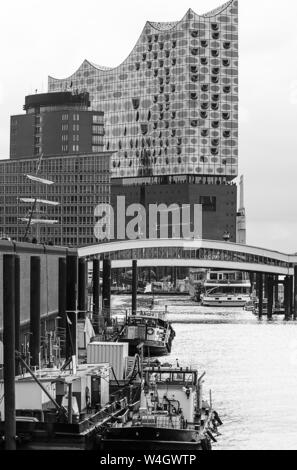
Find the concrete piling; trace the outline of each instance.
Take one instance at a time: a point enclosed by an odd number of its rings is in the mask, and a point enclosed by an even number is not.
[[[40,297],[41,279],[41,265],[39,256],[31,256],[30,263],[30,355],[31,357],[30,364],[34,366],[39,366],[40,362],[41,333]]]
[[[262,273],[258,273],[257,276],[258,293],[259,303],[259,312],[258,314],[260,319],[262,318],[263,314],[263,275]]]
[[[20,302],[20,258],[19,256],[15,256],[15,350],[19,352],[21,351],[20,332],[21,323],[20,318],[21,307]],[[15,371],[16,375],[18,375],[20,371],[20,367],[18,358],[16,358],[15,361]]]
[[[3,256],[3,332],[4,354],[4,402],[5,422],[4,426],[5,440],[5,450],[16,450],[16,425],[15,402],[15,255],[5,254]]]
[[[133,260],[132,263],[132,315],[136,315],[137,311],[137,295],[138,279],[137,260]]]
[[[99,322],[100,306],[99,301],[100,303],[100,260],[98,259],[94,259],[93,262],[93,275],[92,279],[93,289],[93,326],[96,334],[100,333],[99,332]]]
[[[78,309],[80,313],[80,315],[83,315],[87,310],[87,286],[88,282],[87,267],[87,263],[85,259],[80,257],[78,265]]]
[[[105,319],[107,325],[110,325],[111,321],[110,315],[111,299],[111,260],[108,258],[104,258],[103,261],[103,279],[102,296],[102,300]]]
[[[69,358],[74,355],[77,355],[77,307],[78,285],[78,267],[77,256],[73,255],[68,255],[66,259],[66,358]]]

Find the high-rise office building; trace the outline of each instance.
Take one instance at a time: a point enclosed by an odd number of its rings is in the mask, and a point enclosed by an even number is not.
[[[46,156],[74,154],[97,153],[103,151],[103,112],[90,110],[89,93],[85,92],[80,93],[67,91],[62,92],[37,94],[26,96],[24,108],[25,114],[11,116],[10,149],[10,158],[15,159],[41,155]]]
[[[147,22],[136,45],[125,61],[116,68],[100,67],[85,60],[76,72],[67,79],[49,78],[48,92],[56,92],[72,88],[90,94],[91,110],[104,110],[105,122],[105,149],[115,152],[112,159],[113,196],[126,195],[130,202],[140,202],[147,206],[148,201],[162,203],[165,190],[167,203],[204,202],[204,238],[222,238],[225,231],[230,232],[231,240],[236,240],[236,187],[233,182],[238,173],[238,0],[231,0],[215,10],[200,16],[190,9],[180,21],[167,23]],[[131,186],[145,186],[145,190],[134,191]],[[115,31],[114,41],[120,40]],[[136,196],[137,192],[142,193],[142,198]]]

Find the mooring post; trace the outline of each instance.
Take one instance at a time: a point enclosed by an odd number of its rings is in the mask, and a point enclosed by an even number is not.
[[[61,350],[61,354],[64,358],[66,351],[66,292],[67,288],[66,285],[66,257],[59,257],[58,268],[58,327],[58,334],[60,338]]]
[[[4,425],[5,441],[5,450],[16,450],[16,424],[15,401],[15,255],[5,254],[3,256],[3,326],[4,360],[4,405],[5,421]]]
[[[258,279],[258,287],[259,309],[259,318],[261,319],[263,315],[263,275],[262,273],[258,273],[257,277]]]
[[[294,320],[297,320],[297,265],[295,266],[294,267]]]
[[[99,298],[100,268],[100,260],[98,259],[94,259],[93,262],[93,272],[92,276],[93,290],[93,325],[95,333],[98,334],[99,332],[99,302],[100,296]]]
[[[78,264],[76,255],[67,255],[66,262],[66,358],[69,358],[73,356],[77,356],[77,310],[78,280]]]
[[[41,265],[39,256],[31,256],[30,263],[30,353],[31,359],[30,364],[34,366],[39,366],[40,362],[41,333],[41,314],[40,295]]]
[[[272,320],[273,314],[274,292],[274,286],[273,277],[272,275],[268,275],[267,278],[267,315],[269,320]]]
[[[109,325],[111,324],[110,308],[111,306],[111,260],[108,258],[104,258],[103,261],[103,279],[102,298],[104,313],[106,323]]]
[[[87,282],[88,278],[87,273],[87,263],[85,259],[80,257],[78,265],[78,305],[79,315],[83,315],[86,313],[87,309]]]
[[[15,350],[19,352],[21,352],[20,334],[20,258],[19,256],[15,256]],[[17,376],[20,372],[20,367],[19,360],[16,356],[15,363],[15,372]]]
[[[136,315],[137,311],[137,295],[138,279],[137,260],[133,260],[132,263],[132,315]]]

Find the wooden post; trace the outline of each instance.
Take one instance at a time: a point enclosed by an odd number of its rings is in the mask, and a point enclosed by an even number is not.
[[[5,441],[5,450],[16,450],[16,428],[15,405],[15,255],[5,254],[3,256],[3,332],[4,354],[4,405],[5,421],[4,425]]]
[[[137,260],[133,260],[132,263],[132,315],[136,315],[137,311],[137,289],[138,285]]]
[[[30,353],[31,359],[30,364],[34,366],[39,366],[40,362],[41,331],[40,292],[41,284],[40,286],[41,272],[40,256],[31,256],[30,263]]]

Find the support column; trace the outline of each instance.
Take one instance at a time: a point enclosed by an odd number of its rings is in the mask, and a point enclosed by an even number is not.
[[[275,305],[278,310],[279,307],[279,277],[280,276],[276,275],[274,277],[274,293]]]
[[[105,319],[108,325],[112,324],[111,323],[110,313],[111,301],[111,262],[109,258],[104,258],[103,261],[103,278],[102,299],[103,307]]]
[[[78,265],[78,311],[79,311],[78,315],[84,317],[87,310],[87,278],[88,280],[87,271],[87,263],[85,259],[80,257]]]
[[[94,259],[93,262],[93,275],[92,279],[93,289],[93,325],[95,333],[98,334],[99,332],[99,302],[100,296],[99,298],[100,280],[100,260],[98,259]]]
[[[20,258],[19,256],[15,256],[15,350],[19,352],[21,352],[20,334]],[[20,367],[18,358],[16,358],[15,363],[15,372],[17,376],[20,372]]]
[[[41,333],[41,316],[40,307],[41,309],[40,300],[40,273],[41,269],[40,258],[39,256],[31,256],[30,265],[30,354],[31,358],[30,363],[33,366],[38,366],[40,362]]]
[[[61,348],[61,356],[64,357],[66,353],[66,292],[67,288],[66,281],[66,258],[59,258],[58,277],[58,334],[60,338]]]
[[[294,266],[294,320],[297,320],[297,266]]]
[[[286,276],[284,282],[284,298],[285,316],[285,320],[290,320],[290,289],[289,280],[289,276]]]
[[[3,328],[4,362],[4,405],[5,421],[4,425],[5,441],[5,450],[16,450],[16,427],[15,404],[15,255],[5,254],[3,256]]]
[[[289,276],[289,315],[290,319],[292,318],[293,314],[294,304],[293,299],[294,301],[293,283],[293,276]]]
[[[77,306],[78,284],[78,270],[77,255],[68,255],[66,259],[66,284],[67,288],[66,293],[66,358],[70,358],[71,356],[76,355],[77,357]]]
[[[269,320],[272,320],[273,314],[274,294],[274,283],[273,276],[268,274],[267,279],[267,315]]]
[[[262,273],[258,273],[257,276],[258,280],[257,285],[258,283],[258,289],[259,307],[259,312],[258,314],[260,319],[262,318],[263,314],[263,275]]]
[[[132,263],[132,315],[136,315],[137,311],[137,289],[138,285],[137,266],[137,260],[133,260]]]

